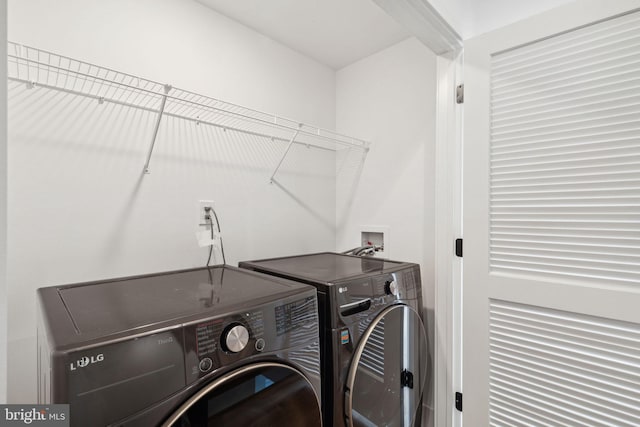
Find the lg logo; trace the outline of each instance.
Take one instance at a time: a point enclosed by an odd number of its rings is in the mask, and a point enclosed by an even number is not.
[[[86,367],[91,364],[102,362],[104,360],[104,356],[102,353],[94,356],[85,356],[70,364],[70,370],[75,370],[78,368],[82,368]]]

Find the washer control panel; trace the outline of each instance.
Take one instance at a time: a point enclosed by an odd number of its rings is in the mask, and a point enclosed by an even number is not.
[[[220,367],[233,362],[239,358],[248,357],[259,352],[256,348],[256,344],[260,339],[263,350],[266,345],[264,334],[264,314],[262,310],[253,310],[223,318],[216,318],[202,321],[185,327],[185,348],[187,355],[187,376],[190,381],[194,381]]]
[[[317,317],[317,300],[315,289],[310,289],[309,293],[285,299],[268,305],[223,317],[215,317],[184,325],[185,354],[187,382],[191,383],[223,366],[235,363],[243,359],[269,352],[286,349],[303,344],[310,340],[318,340]]]

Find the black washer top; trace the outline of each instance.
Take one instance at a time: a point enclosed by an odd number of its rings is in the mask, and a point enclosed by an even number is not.
[[[179,271],[63,286],[57,286],[39,289],[40,299],[47,310],[53,335],[68,343],[81,341],[106,335],[128,331],[138,328],[145,329],[184,322],[200,317],[232,314],[260,304],[264,304],[309,290],[307,286],[228,266],[213,267]]]
[[[315,285],[319,284],[330,285],[345,279],[353,278],[364,275],[379,274],[391,270],[395,270],[405,265],[405,263],[369,257],[360,257],[328,252],[312,254],[253,261],[240,262],[240,267],[247,268],[276,275],[282,277],[301,281]]]

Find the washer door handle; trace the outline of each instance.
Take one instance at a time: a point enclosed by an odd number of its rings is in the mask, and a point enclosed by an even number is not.
[[[403,387],[407,387],[411,389],[413,389],[414,385],[413,378],[413,373],[405,369],[401,373],[401,386]]]
[[[340,308],[340,312],[342,316],[348,316],[356,314],[360,312],[368,310],[371,306],[372,300],[369,298],[366,299],[347,304],[341,305]]]

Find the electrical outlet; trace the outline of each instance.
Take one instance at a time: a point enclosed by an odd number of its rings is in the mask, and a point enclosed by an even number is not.
[[[211,221],[215,221],[212,211],[215,203],[211,200],[199,200],[198,205],[198,226],[206,226],[212,223],[207,219],[207,215],[211,215]],[[210,208],[210,212],[207,212],[206,208]]]

